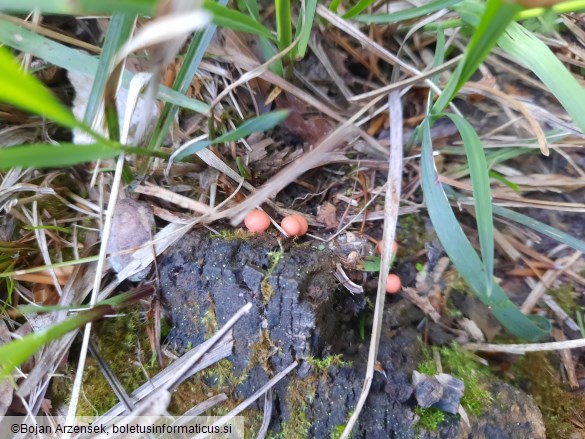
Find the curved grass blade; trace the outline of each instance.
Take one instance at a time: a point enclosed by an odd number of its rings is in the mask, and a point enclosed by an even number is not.
[[[73,49],[23,28],[0,17],[0,42],[18,50],[29,53],[50,63],[68,70],[72,70],[95,77],[98,70],[99,59],[81,51]],[[209,110],[209,106],[204,102],[190,98],[176,91],[164,86],[159,86],[158,97],[162,100],[205,115]],[[125,71],[122,81],[123,86],[128,87],[133,75]]]
[[[45,0],[41,1],[35,0],[0,0],[0,11],[8,11],[22,13],[28,13],[35,10],[45,14],[59,14],[72,15],[94,13],[110,13],[118,11],[148,16],[153,15],[156,3],[156,0]]]
[[[512,23],[505,34],[500,38],[498,45],[532,71],[548,88],[552,92],[582,131],[585,132],[585,90],[546,44],[541,41],[533,34],[518,23]]]
[[[236,141],[248,136],[253,133],[266,131],[272,128],[284,120],[288,115],[288,111],[284,110],[279,110],[262,115],[249,120],[243,123],[236,129],[230,132],[224,134],[212,140],[207,140],[197,141],[179,152],[174,158],[174,160],[180,160],[201,150],[211,145],[226,142]]]
[[[442,9],[446,9],[459,3],[463,0],[433,0],[418,7],[409,8],[398,12],[387,14],[361,15],[355,17],[354,19],[358,21],[370,24],[391,24],[420,17],[424,15],[431,14]]]
[[[218,26],[262,36],[270,39],[274,39],[272,32],[255,20],[247,15],[240,12],[221,5],[212,0],[203,0],[203,8],[213,14],[212,22]]]
[[[221,143],[225,142],[236,141],[248,136],[253,133],[266,131],[272,128],[287,118],[289,113],[287,110],[278,110],[261,115],[243,122],[239,127],[214,139],[214,143]]]
[[[500,206],[493,206],[493,212],[497,215],[521,224],[534,230],[559,242],[567,245],[581,252],[585,253],[585,242],[555,228],[525,215]]]
[[[295,37],[300,33],[301,37],[298,44],[293,50],[294,58],[298,60],[302,59],[305,56],[312,29],[314,19],[317,5],[317,0],[305,0],[304,18],[302,21],[300,16],[299,18],[297,26],[297,33]]]
[[[434,163],[429,118],[422,122],[422,150],[421,163],[423,192],[429,215],[439,238],[446,252],[463,278],[481,301],[488,306],[494,315],[510,332],[519,337],[528,340],[536,340],[543,337],[549,333],[551,325],[547,319],[537,316],[529,317],[521,313],[517,306],[513,304],[499,285],[494,281],[491,296],[486,295],[487,287],[485,280],[485,270],[481,261],[458,223],[439,180]]]
[[[0,169],[8,169],[16,167],[48,168],[69,166],[117,156],[123,150],[113,147],[111,144],[99,143],[83,145],[70,144],[66,143],[57,146],[44,144],[37,144],[18,146],[0,149]]]
[[[493,283],[494,263],[494,233],[490,182],[487,163],[484,151],[479,137],[469,122],[455,114],[446,114],[456,126],[462,138],[469,168],[472,185],[473,196],[476,213],[476,219],[480,243],[481,252],[484,268],[486,291],[487,297],[491,296]]]
[[[350,19],[358,15],[370,6],[376,1],[374,0],[359,0],[348,12],[343,15],[344,20],[345,19]]]
[[[82,327],[87,323],[94,321],[113,311],[112,307],[108,306],[97,306],[92,309],[80,312],[75,316],[67,319],[42,331],[32,333],[22,338],[0,346],[0,381],[6,378],[15,368],[19,366],[37,351],[46,344],[61,337],[74,330]]]
[[[185,55],[180,69],[172,85],[172,90],[182,95],[186,94],[198,69],[199,65],[216,30],[216,26],[210,23],[203,31],[196,33],[189,45],[188,49]],[[151,137],[148,147],[151,150],[158,150],[167,136],[173,121],[178,111],[178,106],[166,103],[161,114],[159,121]],[[228,0],[220,0],[218,3],[224,7]],[[146,166],[141,172],[145,172]]]
[[[267,38],[259,35],[259,43],[264,62],[274,57],[278,52],[275,45]],[[249,13],[256,21],[261,22],[261,18],[257,0],[243,0]],[[269,67],[272,72],[279,76],[284,76],[284,71],[282,62],[279,58]],[[308,0],[312,2],[316,0]]]
[[[112,16],[109,23],[105,37],[102,51],[99,58],[99,62],[97,71],[104,72],[109,71],[113,60],[117,52],[130,37],[134,27],[134,21],[135,15],[122,12],[115,12]],[[89,95],[83,120],[87,125],[91,125],[101,105],[102,95],[107,79],[107,75],[96,75]]]
[[[290,0],[274,0],[276,20],[277,38],[278,47],[281,51],[288,47],[292,42],[292,29],[291,4]],[[290,54],[286,56],[289,57]]]
[[[60,338],[72,331],[81,328],[87,323],[94,321],[104,316],[115,312],[122,307],[127,306],[153,293],[152,286],[142,286],[132,291],[121,294],[102,302],[91,309],[83,311],[41,331],[30,333],[22,338],[5,344],[0,347],[0,381],[7,377],[13,370],[25,361],[44,345],[52,341]]]
[[[431,114],[436,115],[442,112],[452,100],[463,85],[468,81],[479,66],[483,62],[513,19],[514,17],[522,8],[518,3],[509,3],[503,0],[488,0],[479,23],[472,36],[467,47],[463,58],[446,86],[444,91],[434,105]]]
[[[13,106],[48,118],[67,128],[81,128],[82,124],[76,120],[72,112],[59,102],[55,96],[39,81],[33,76],[23,71],[6,48],[0,47],[0,101],[7,103]]]

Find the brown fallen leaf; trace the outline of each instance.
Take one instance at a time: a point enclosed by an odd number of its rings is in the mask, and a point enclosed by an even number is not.
[[[293,96],[286,95],[276,100],[276,109],[289,109],[289,116],[283,121],[281,125],[292,134],[299,137],[303,141],[312,145],[317,145],[323,139],[333,131],[333,126],[326,118],[315,116],[306,117],[305,113],[307,112],[306,105],[298,99]]]
[[[132,254],[151,239],[155,228],[154,217],[152,210],[146,203],[137,201],[130,199],[123,199],[118,201],[112,220],[112,227],[110,237],[107,246],[107,251],[110,255],[109,260],[115,272],[119,272],[129,264],[132,260]],[[144,279],[150,271],[150,266],[127,279],[135,282]]]
[[[318,207],[318,211],[316,219],[319,222],[325,225],[327,229],[332,229],[337,228],[339,223],[337,219],[337,213],[335,205],[329,202],[326,202]]]

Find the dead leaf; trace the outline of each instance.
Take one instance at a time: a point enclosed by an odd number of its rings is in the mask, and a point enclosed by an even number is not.
[[[47,305],[56,305],[59,301],[59,296],[54,286],[41,283],[36,283],[38,284],[34,284],[32,289],[34,302],[38,304]]]
[[[112,226],[110,238],[107,245],[108,254],[112,254],[109,259],[114,271],[119,272],[127,266],[132,260],[132,254],[151,239],[155,228],[154,217],[152,210],[146,203],[129,199],[118,200],[112,220]],[[150,267],[147,268],[134,275],[129,277],[128,279],[135,282],[144,279],[150,271]],[[134,251],[123,252],[123,251],[134,249]]]
[[[322,117],[306,117],[305,112],[307,111],[306,106],[302,101],[292,96],[281,96],[276,101],[276,105],[277,109],[285,109],[289,110],[289,116],[280,124],[293,135],[297,136],[305,142],[312,145],[316,145],[334,130],[332,124],[326,119]]]
[[[319,222],[325,225],[327,229],[333,229],[337,228],[339,223],[337,219],[337,213],[335,205],[329,202],[327,202],[322,205],[318,207],[318,211],[316,219]]]

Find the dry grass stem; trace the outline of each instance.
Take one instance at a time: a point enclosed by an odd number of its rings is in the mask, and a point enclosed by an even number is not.
[[[382,327],[383,313],[386,294],[386,275],[389,271],[392,255],[392,245],[395,239],[397,222],[401,195],[403,167],[403,113],[400,92],[396,90],[390,93],[388,101],[390,120],[390,134],[391,144],[387,182],[387,188],[385,200],[385,216],[383,236],[383,247],[377,293],[375,305],[371,339],[365,378],[361,393],[355,408],[342,434],[341,439],[348,439],[368,396],[376,365],[378,348]]]
[[[547,271],[543,276],[524,301],[521,307],[521,311],[526,314],[530,313],[537,303],[542,297],[546,290],[546,289],[550,287],[551,283],[567,269],[571,267],[577,260],[581,258],[582,253],[577,251],[571,255],[557,260],[555,264],[555,268]]]
[[[162,388],[169,382],[186,363],[192,362],[192,357],[199,353],[200,346],[197,346],[172,363],[156,375],[150,380],[131,393],[130,398],[135,405],[145,399],[157,389]],[[228,332],[226,336],[218,342],[218,344],[206,353],[181,379],[185,380],[202,370],[228,356],[231,355],[234,341],[232,333]],[[125,408],[120,402],[102,416],[100,420],[107,420],[120,415],[124,413]]]
[[[472,351],[491,352],[498,352],[522,355],[529,352],[556,351],[566,349],[577,349],[585,347],[585,338],[580,339],[543,343],[521,344],[487,344],[471,343],[461,344],[462,348]]]

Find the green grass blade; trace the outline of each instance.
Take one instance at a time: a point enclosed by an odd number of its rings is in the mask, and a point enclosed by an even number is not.
[[[551,327],[550,322],[546,319],[526,316],[510,301],[506,294],[498,284],[494,281],[491,297],[486,294],[485,274],[483,264],[458,223],[439,180],[434,163],[430,130],[430,123],[427,117],[422,124],[422,151],[421,164],[423,192],[428,212],[437,234],[446,252],[463,278],[481,301],[488,306],[494,315],[510,332],[519,337],[528,340],[536,340],[547,335]]]
[[[456,126],[462,138],[470,172],[474,202],[482,259],[485,270],[486,295],[491,296],[493,283],[494,265],[494,233],[490,182],[487,163],[484,151],[479,137],[469,122],[455,114],[446,114]]]
[[[279,50],[283,50],[292,43],[292,28],[291,5],[290,0],[274,0],[275,7],[277,38],[277,42]]]
[[[256,0],[243,0],[244,4],[245,4],[247,9],[250,14],[257,22],[261,22],[260,10],[258,6],[258,1]]]
[[[214,141],[206,140],[202,140],[193,143],[186,148],[182,151],[176,156],[175,160],[179,161],[204,149],[215,143]]]
[[[182,151],[176,156],[175,160],[180,160],[201,150],[213,144],[235,141],[246,137],[255,132],[261,132],[269,130],[284,120],[288,115],[288,111],[284,110],[279,110],[262,115],[249,120],[243,123],[236,129],[230,132],[224,134],[212,140],[205,140],[196,142]]]
[[[115,56],[118,51],[122,46],[131,36],[134,26],[135,15],[122,12],[115,12],[112,16],[108,26],[99,60],[97,71],[102,72],[108,72]],[[107,75],[96,75],[89,95],[83,120],[85,124],[91,125],[97,113],[100,106],[103,92],[107,79]]]
[[[213,15],[212,22],[218,26],[262,36],[270,39],[274,38],[271,31],[255,20],[247,15],[235,10],[226,7],[212,0],[204,0],[203,7]]]
[[[464,59],[465,67],[462,72],[459,85],[462,86],[473,74],[489,54],[514,17],[523,7],[515,3],[511,3],[501,0],[488,0],[480,22],[471,39],[467,47],[467,52]]]
[[[187,96],[165,86],[159,86],[158,93],[158,98],[165,102],[173,104],[186,109],[189,109],[197,113],[206,114],[210,108],[208,104],[199,100],[187,97]],[[128,85],[132,76],[125,73],[123,77],[123,85],[126,86]]]
[[[585,133],[585,90],[582,86],[548,47],[532,33],[517,23],[513,23],[502,37],[498,43],[501,48],[517,59],[535,74],[555,96],[580,129]]]
[[[500,182],[516,192],[519,192],[520,188],[519,185],[512,182],[496,171],[490,170],[489,173],[490,178],[492,178]]]
[[[370,24],[389,24],[396,23],[416,18],[439,11],[439,10],[448,8],[461,2],[463,0],[433,0],[418,7],[415,7],[389,14],[360,15],[355,17],[355,20]]]
[[[576,238],[571,235],[561,231],[558,229],[536,220],[528,216],[500,206],[493,206],[493,210],[495,214],[523,225],[532,229],[559,242],[567,245],[581,252],[585,253],[585,242]]]
[[[210,24],[201,32],[196,33],[190,43],[187,51],[184,56],[182,65],[175,79],[171,89],[181,95],[185,95],[189,88],[201,62],[209,44],[214,36],[216,29],[215,24]],[[157,150],[160,148],[168,134],[179,108],[167,102],[164,107],[159,121],[159,125],[154,130],[149,143],[148,149],[153,150]],[[225,5],[228,0],[220,0],[219,5]]]
[[[216,138],[215,141],[221,143],[235,141],[246,137],[255,132],[261,132],[269,130],[287,118],[289,113],[287,110],[279,110],[264,114],[246,121],[234,130]]]
[[[64,45],[34,33],[15,24],[0,18],[0,42],[18,50],[29,53],[50,63],[67,70],[71,70],[86,74],[92,77],[96,76],[99,60],[95,57],[78,50],[70,48]],[[210,107],[204,102],[190,98],[174,90],[163,86],[159,86],[158,97],[162,100],[199,113],[207,113]],[[133,75],[125,71],[122,82],[123,86],[128,87]]]
[[[304,16],[304,27],[301,27],[303,22],[299,16],[297,28],[297,36],[300,32],[301,37],[297,45],[294,50],[294,58],[298,60],[302,59],[305,56],[313,25],[317,4],[317,0],[305,0],[305,9],[303,12]]]
[[[485,152],[487,165],[489,170],[496,165],[517,157],[523,155],[533,155],[539,150],[521,147],[509,147]],[[450,178],[459,179],[463,178],[469,174],[469,166],[465,163],[458,166],[454,166],[447,174]],[[446,147],[442,152],[446,154],[451,154],[460,155],[461,153],[457,149],[459,148]]]
[[[116,142],[120,142],[120,122],[118,110],[116,101],[114,96],[114,99],[110,100],[106,99],[104,111],[105,115],[105,119],[109,137],[112,141]]]
[[[259,43],[261,52],[263,56],[263,60],[266,61],[272,58],[278,52],[272,42],[267,38],[259,35]],[[243,0],[249,13],[256,21],[261,22],[261,17],[259,11],[258,4],[256,0]],[[281,60],[277,60],[268,68],[274,73],[279,76],[284,76],[284,71],[283,66]]]
[[[556,15],[564,14],[574,12],[583,12],[585,9],[585,0],[571,0],[558,3],[549,8],[533,8],[522,11],[516,15],[516,20],[519,21],[534,18],[540,17],[548,13]]]
[[[376,1],[374,0],[359,0],[348,12],[343,15],[344,20],[345,19],[350,19],[358,15],[370,6]]]
[[[331,11],[336,12],[339,7],[341,0],[332,0],[330,4],[329,8]]]
[[[48,118],[68,128],[72,128],[81,127],[81,125],[75,118],[71,111],[61,104],[55,96],[39,81],[33,76],[23,71],[11,55],[7,49],[0,47],[0,101],[7,103],[13,106]]]
[[[26,14],[34,10],[38,11],[45,14],[59,14],[72,15],[94,13],[112,13],[117,11],[148,16],[152,16],[155,10],[156,0],[45,0],[41,1],[37,0],[0,0],[0,11],[6,11]]]
[[[138,300],[147,296],[152,293],[152,288],[143,286],[129,292],[123,293],[102,302],[91,309],[83,311],[56,324],[38,332],[33,332],[20,339],[10,342],[0,346],[0,381],[5,378],[17,367],[30,357],[45,344],[58,339],[70,332],[79,328],[108,314],[114,313],[120,308],[131,304]]]
[[[503,0],[488,0],[478,26],[472,36],[469,42],[463,57],[445,89],[433,107],[432,112],[435,115],[441,113],[453,99],[461,87],[468,81],[479,66],[489,54],[515,16],[522,8],[518,3],[509,3]]]
[[[98,306],[93,309],[81,312],[76,315],[46,329],[38,332],[31,333],[22,338],[0,346],[0,381],[7,377],[15,368],[19,366],[43,346],[51,341],[59,339],[68,333],[74,330],[82,327],[87,323],[91,322],[113,311],[111,307],[107,306]]]
[[[44,144],[33,144],[0,149],[0,169],[5,170],[16,167],[48,168],[69,166],[117,156],[121,151],[121,149],[115,148],[111,144],[99,143],[84,145],[78,145],[65,143],[57,146]]]

